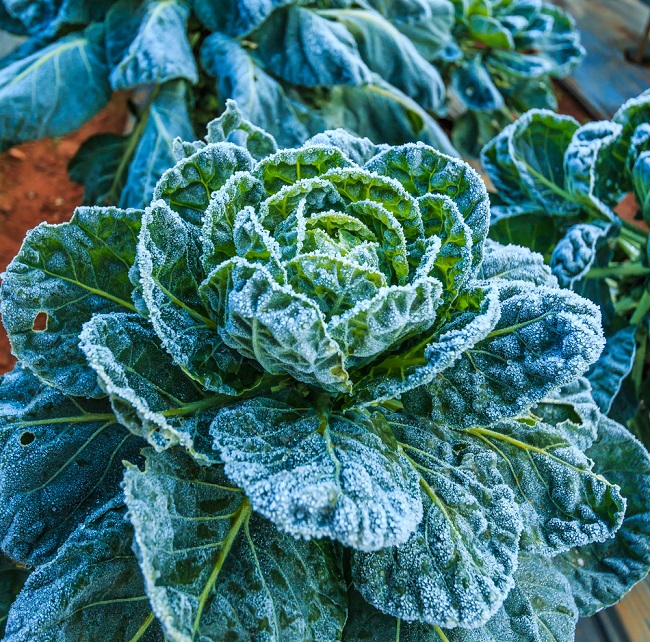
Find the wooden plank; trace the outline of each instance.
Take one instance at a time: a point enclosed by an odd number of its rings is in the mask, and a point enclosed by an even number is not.
[[[614,609],[620,623],[627,636],[629,642],[650,642],[650,581],[647,579],[635,587]]]
[[[609,119],[624,102],[650,88],[650,68],[645,65],[637,65],[625,59],[625,50],[639,44],[650,15],[648,7],[637,0],[553,0],[554,4],[563,7],[572,14],[582,34],[582,43],[587,51],[587,57],[570,78],[563,80],[562,84],[579,100],[592,117],[599,119]]]

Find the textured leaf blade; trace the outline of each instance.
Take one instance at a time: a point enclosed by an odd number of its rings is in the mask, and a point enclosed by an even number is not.
[[[570,228],[564,238],[560,240],[554,249],[551,258],[551,268],[561,286],[571,288],[588,273],[596,259],[597,251],[597,246],[607,235],[608,229],[603,226],[588,224],[579,224]]]
[[[270,523],[251,513],[250,505],[239,490],[231,487],[219,467],[201,468],[188,456],[178,451],[147,455],[147,467],[143,473],[132,467],[125,472],[126,500],[136,532],[136,547],[151,604],[170,639],[186,642],[197,639],[267,640],[300,642],[339,639],[346,615],[345,590],[339,561],[333,546],[327,542],[306,542],[277,531]]]
[[[96,313],[135,310],[131,300],[132,287],[128,274],[134,262],[136,245],[142,212],[138,210],[119,210],[115,208],[78,208],[69,223],[58,225],[43,224],[29,232],[19,253],[8,267],[2,283],[2,317],[15,354],[41,378],[63,391],[79,396],[101,396],[94,371],[89,368],[78,346],[78,338],[82,325]],[[39,316],[45,320],[45,329],[39,329]]]
[[[221,410],[210,430],[226,466],[225,473],[234,483],[243,488],[254,509],[289,534],[309,538],[327,537],[359,550],[369,551],[402,543],[412,534],[422,517],[422,505],[419,495],[418,480],[405,458],[382,441],[370,417],[359,413],[337,414],[320,417],[313,411],[295,409],[288,405],[263,398]]]
[[[503,245],[488,239],[486,243],[484,256],[478,276],[479,279],[499,279],[530,282],[536,285],[546,285],[550,287],[558,287],[557,279],[545,263],[542,255],[536,252],[532,252],[527,248],[517,245]]]
[[[109,630],[112,641],[129,642],[136,639],[145,642],[162,642],[164,637],[160,626],[153,616],[144,588],[141,572],[131,548],[133,533],[120,502],[105,505],[94,512],[76,529],[51,561],[38,567],[29,577],[24,588],[10,609],[5,640],[9,642],[30,642],[37,639],[58,642],[74,639],[104,640]]]

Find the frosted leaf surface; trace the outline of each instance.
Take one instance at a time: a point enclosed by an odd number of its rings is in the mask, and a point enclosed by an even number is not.
[[[419,490],[419,480],[406,458],[381,439],[372,416],[355,412],[320,415],[313,410],[299,409],[268,399],[259,399],[223,409],[217,416],[211,429],[228,477],[244,490],[254,510],[274,522],[281,531],[305,538],[331,538],[358,550],[371,551],[403,543],[409,538],[422,518],[422,503]]]
[[[121,494],[122,459],[139,460],[139,452],[144,443],[118,423],[107,401],[69,397],[41,383],[29,372],[19,366],[0,380],[0,472],[0,545],[7,554],[23,563],[38,564],[51,558],[77,525],[83,521],[97,506]]]
[[[334,545],[329,542],[304,541],[283,533],[261,517],[252,513],[250,505],[241,491],[230,486],[220,467],[200,467],[188,456],[178,450],[157,454],[149,451],[145,472],[130,467],[125,474],[125,492],[130,518],[135,528],[135,544],[152,608],[162,624],[167,638],[175,641],[212,640],[287,642],[333,641],[339,639],[347,611],[345,589],[340,563]]]
[[[587,375],[591,384],[593,398],[603,413],[608,413],[614,400],[621,388],[623,382],[633,368],[636,352],[636,326],[627,326],[608,338],[604,349],[598,361],[592,366]]]
[[[581,616],[588,616],[619,601],[635,584],[646,576],[650,567],[650,459],[646,450],[626,428],[603,416],[599,428],[598,439],[585,453],[595,461],[594,472],[607,475],[610,482],[620,484],[622,494],[627,500],[627,509],[621,527],[614,536],[604,541],[573,549],[555,558],[553,562],[568,578]]]
[[[353,37],[344,26],[326,19],[311,9],[293,5],[273,13],[256,34],[256,54],[267,71],[291,84],[306,87],[329,87],[342,84],[361,85],[371,81],[371,72],[361,58]]]
[[[362,166],[387,147],[384,145],[377,145],[367,138],[355,136],[344,129],[340,128],[317,134],[305,142],[304,146],[317,145],[331,146],[336,147],[342,151],[344,155],[358,165]]]
[[[416,621],[446,627],[475,627],[484,624],[500,607],[514,583],[522,522],[511,491],[498,472],[496,455],[482,448],[464,447],[454,435],[433,424],[420,422],[405,415],[388,415],[387,420],[401,448],[419,475],[424,517],[415,533],[403,544],[371,553],[353,552],[352,575],[355,585],[367,601],[384,612],[409,622]]]
[[[143,298],[148,310],[151,324],[174,361],[202,385],[211,390],[226,394],[234,394],[257,376],[248,365],[242,363],[242,358],[227,347],[217,332],[217,325],[199,292],[199,286],[205,275],[200,261],[202,248],[199,229],[186,222],[162,201],[157,201],[145,212],[136,258]]]
[[[607,228],[590,224],[579,224],[570,228],[563,239],[559,241],[553,251],[550,264],[554,275],[558,278],[560,286],[570,288],[587,274],[591,268],[596,258],[597,246],[607,235]]]
[[[493,453],[504,480],[512,489],[525,523],[521,544],[523,550],[531,550],[536,554],[551,556],[570,548],[595,541],[603,541],[612,536],[620,526],[625,512],[625,502],[615,481],[606,479],[594,470],[594,462],[566,437],[567,426],[555,427],[537,420],[503,420],[487,428],[473,427],[465,431],[475,442]]]
[[[442,630],[449,642],[574,642],[574,633],[578,614],[566,578],[553,567],[551,561],[540,558],[521,557],[514,577],[515,585],[508,595],[503,605],[485,625],[472,629],[456,628]],[[405,622],[380,612],[365,602],[358,592],[352,589],[349,594],[350,613],[343,634],[343,642],[382,642],[395,639],[401,642],[440,642],[441,638],[435,627],[415,622]]]
[[[198,83],[198,72],[191,47],[187,35],[187,22],[189,15],[189,7],[179,0],[168,0],[164,2],[147,2],[135,7],[129,0],[116,3],[106,15],[106,32],[107,49],[111,57],[112,68],[110,77],[111,85],[114,90],[132,89],[141,85],[152,84],[161,85],[169,80],[183,78],[193,84]]]
[[[84,326],[80,341],[89,363],[97,373],[100,383],[109,396],[113,408],[121,423],[134,434],[145,439],[157,449],[161,450],[180,444],[202,463],[215,462],[208,431],[213,415],[210,409],[224,402],[224,397],[206,393],[174,363],[147,322],[137,315],[122,314],[97,315]]]
[[[551,287],[558,287],[557,278],[552,274],[551,270],[544,262],[543,256],[524,247],[516,245],[503,245],[491,240],[486,241],[484,256],[478,276],[479,279],[500,279],[516,281],[527,281],[537,285],[545,285]]]
[[[250,171],[255,163],[249,152],[244,148],[231,143],[208,144],[189,157],[182,160],[163,174],[154,191],[154,200],[162,199],[187,222],[198,226],[202,224],[203,214],[210,200],[212,193],[220,189],[233,174],[239,171]]]
[[[70,222],[58,225],[42,224],[27,234],[20,251],[7,268],[0,292],[2,317],[15,355],[40,377],[57,388],[72,395],[101,396],[94,371],[89,368],[78,346],[78,337],[83,323],[97,313],[134,310],[131,300],[132,285],[127,272],[133,264],[142,211],[136,210],[121,210],[114,208],[82,208],[77,209]]]
[[[163,642],[164,636],[160,626],[153,616],[144,588],[142,575],[132,548],[133,530],[124,515],[121,501],[100,506],[81,524],[63,544],[52,560],[36,568],[31,574],[9,613],[5,641],[10,642],[67,642],[71,640],[105,640],[109,631],[113,642],[130,642],[136,639],[142,642]]]
[[[566,290],[559,290],[543,286],[534,287],[528,282],[502,280],[494,283],[499,289],[501,315],[497,324],[484,339],[465,351],[454,367],[439,375],[427,386],[432,398],[434,420],[461,427],[474,424],[487,425],[504,417],[515,416],[557,387],[564,385],[585,372],[592,363],[596,361],[604,345],[600,320],[600,312],[594,304]]]
[[[293,1],[291,0],[230,0],[216,4],[211,0],[189,0],[194,12],[202,23],[211,31],[225,33],[232,37],[240,37],[248,34],[262,24],[275,9]]]

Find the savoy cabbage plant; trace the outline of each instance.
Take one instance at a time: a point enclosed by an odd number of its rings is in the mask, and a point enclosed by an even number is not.
[[[622,105],[611,121],[592,122],[581,126],[573,118],[544,111],[531,111],[496,137],[483,151],[483,164],[498,192],[493,198],[491,237],[506,243],[513,239],[545,255],[560,284],[592,299],[602,309],[607,345],[599,360],[589,372],[594,397],[602,411],[630,427],[645,443],[650,443],[650,422],[647,415],[650,385],[650,354],[647,349],[650,314],[650,197],[650,91]],[[636,211],[639,222],[618,216],[619,206]]]
[[[299,147],[278,150],[274,138],[247,122],[231,102],[202,141],[173,143],[178,160],[159,180],[147,209],[79,208],[69,223],[32,229],[2,280],[2,315],[19,365],[0,382],[0,543],[6,556],[32,570],[6,617],[6,642],[41,640],[311,641],[525,642],[572,641],[577,620],[619,600],[650,568],[650,457],[638,440],[599,411],[584,374],[604,347],[598,307],[559,284],[538,253],[487,240],[490,210],[486,187],[471,166],[421,143],[389,148],[335,129],[315,136]]]
[[[434,117],[446,115],[460,119],[455,137],[464,150],[474,151],[478,141],[487,142],[498,126],[529,107],[556,107],[549,78],[566,75],[582,56],[578,35],[570,16],[540,0],[271,0],[74,0],[1,0],[0,29],[28,37],[18,49],[0,61],[0,149],[31,139],[60,135],[75,130],[107,104],[113,91],[136,90],[136,121],[132,132],[124,136],[103,133],[88,140],[70,166],[71,177],[85,185],[87,204],[145,207],[151,200],[156,181],[173,162],[172,141],[177,136],[190,141],[230,98],[236,100],[248,120],[272,133],[283,147],[292,147],[324,129],[344,127],[378,143],[399,144],[419,140],[453,155],[454,149]]]

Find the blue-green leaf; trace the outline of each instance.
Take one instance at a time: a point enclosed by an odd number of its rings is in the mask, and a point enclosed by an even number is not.
[[[587,224],[579,224],[570,228],[564,238],[558,243],[553,251],[550,264],[554,274],[558,279],[560,286],[571,288],[589,272],[596,258],[598,243],[607,236],[608,228],[599,225]]]

